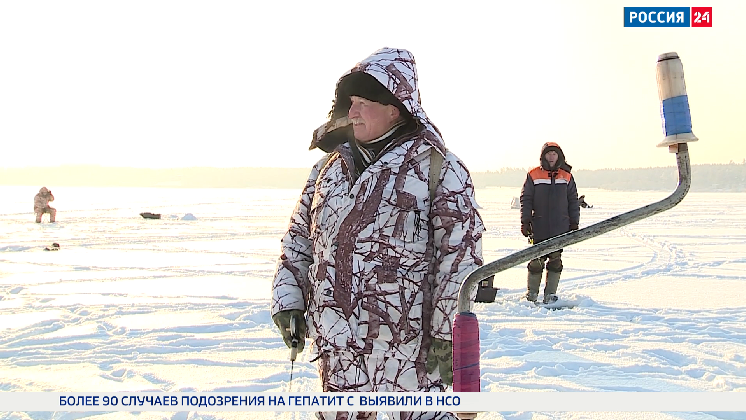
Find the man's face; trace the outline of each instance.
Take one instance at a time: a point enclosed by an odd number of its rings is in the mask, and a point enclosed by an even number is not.
[[[365,143],[375,139],[384,134],[392,128],[398,119],[399,115],[399,109],[392,105],[386,105],[359,97],[355,96],[351,96],[351,105],[348,114],[348,118],[353,122],[353,130],[355,138],[360,142]]]
[[[559,156],[557,152],[553,150],[546,152],[545,154],[545,158],[551,167],[555,167],[556,164]]]

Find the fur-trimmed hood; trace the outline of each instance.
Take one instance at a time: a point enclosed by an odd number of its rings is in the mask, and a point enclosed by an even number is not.
[[[571,172],[572,166],[567,163],[565,157],[564,153],[558,144],[554,142],[546,142],[542,147],[540,158],[541,167],[548,171],[555,171],[559,169],[563,169],[568,172]],[[551,168],[548,162],[545,157],[546,153],[552,150],[558,152],[558,160],[556,164],[555,168]]]
[[[329,114],[330,120],[314,131],[312,143],[309,149],[319,148],[329,153],[337,146],[346,142],[349,137],[350,124],[347,120],[347,111],[350,105],[349,96],[345,95],[345,89],[339,89],[347,75],[357,72],[364,72],[371,76],[383,86],[390,91],[393,95],[417,122],[426,141],[445,155],[446,149],[442,136],[436,126],[430,121],[421,105],[416,64],[412,53],[404,49],[382,48],[357,64],[351,69],[343,74],[337,82],[334,104]]]

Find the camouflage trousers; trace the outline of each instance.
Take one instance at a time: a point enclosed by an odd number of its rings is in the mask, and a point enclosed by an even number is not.
[[[36,223],[41,223],[43,214],[47,213],[48,214],[50,215],[50,222],[55,222],[56,213],[56,209],[52,207],[46,206],[48,207],[40,208],[36,208],[34,209],[36,217]]]
[[[352,353],[343,352],[334,354],[326,353],[319,359],[319,372],[322,382],[323,392],[440,392],[445,391],[446,386],[442,383],[437,368],[433,374],[427,374],[424,364],[377,355],[368,355],[356,356]],[[456,416],[448,412],[386,412],[390,420],[457,420]],[[316,414],[320,420],[375,420],[378,412],[320,412]],[[418,376],[422,378],[421,382]]]

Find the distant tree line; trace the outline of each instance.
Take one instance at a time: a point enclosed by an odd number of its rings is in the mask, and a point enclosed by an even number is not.
[[[214,168],[210,167],[155,169],[108,167],[92,165],[69,165],[56,167],[34,168],[0,168],[0,185],[61,186],[181,187],[186,188],[282,188],[299,189],[303,187],[310,172],[309,168]],[[573,174],[581,188],[598,188],[614,190],[672,190],[677,185],[678,176],[676,167],[655,167],[650,168],[586,170],[573,170]],[[746,162],[738,164],[705,164],[692,166],[692,191],[713,191],[746,192]],[[521,188],[526,178],[527,169],[517,168],[504,168],[496,171],[471,172],[476,188],[493,186]]]
[[[118,187],[226,188],[302,188],[310,172],[310,168],[224,168],[204,167],[151,169],[147,168],[107,167],[92,165],[65,165],[57,167],[27,168],[10,168],[0,169],[0,185],[24,185]]]

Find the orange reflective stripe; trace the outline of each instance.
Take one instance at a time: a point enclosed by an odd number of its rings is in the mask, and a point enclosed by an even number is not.
[[[540,167],[536,167],[529,172],[529,175],[535,184],[551,183],[551,173],[547,171]],[[571,174],[563,169],[559,169],[556,173],[555,180],[561,183],[569,183],[571,178]]]
[[[562,179],[569,183],[569,182],[571,178],[571,174],[568,172],[562,169],[560,169],[557,174],[556,179]]]
[[[542,168],[540,167],[536,167],[529,172],[530,177],[535,181],[539,179],[549,179],[549,173]]]

